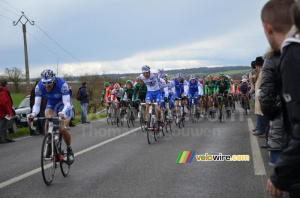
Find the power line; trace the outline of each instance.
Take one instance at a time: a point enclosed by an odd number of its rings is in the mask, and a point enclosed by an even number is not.
[[[0,7],[8,12],[9,12],[17,16],[19,16],[21,15],[17,14],[14,12],[8,9],[1,6]]]
[[[74,56],[63,47],[51,37],[40,27],[36,24],[34,25],[41,31],[51,40],[62,49],[71,56],[78,61],[81,62],[78,58]]]
[[[0,14],[0,16],[1,16],[6,19],[13,22],[13,20],[9,18],[4,15]]]
[[[9,3],[3,0],[0,0],[5,3],[16,10],[22,12],[22,11],[17,8]]]

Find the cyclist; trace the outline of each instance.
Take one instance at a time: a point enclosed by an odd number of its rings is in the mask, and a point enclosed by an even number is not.
[[[106,90],[109,85],[109,83],[107,82],[105,82],[104,87],[103,91],[102,89],[102,95],[101,102],[103,105],[104,101],[106,92]]]
[[[229,81],[227,80],[225,80],[225,75],[221,73],[219,76],[219,80],[216,81],[215,86],[215,95],[223,95],[223,96],[226,100],[227,102],[229,99],[229,94],[231,90]],[[221,104],[221,103],[220,99],[219,102],[219,108]],[[230,108],[232,105],[232,103],[230,103]],[[226,106],[227,108],[227,103]]]
[[[214,94],[215,84],[215,80],[214,80],[212,75],[208,75],[208,79],[205,83],[205,89],[204,87],[205,93],[208,99],[209,107],[210,112],[214,110],[213,107],[212,97],[213,97],[214,105],[215,103],[214,107],[218,106],[217,105],[216,100],[216,95]]]
[[[249,81],[248,83],[247,79],[243,78],[245,79],[242,79],[242,82],[239,86],[239,95],[240,93],[242,100],[246,95],[247,104],[248,104],[247,108],[250,109],[249,97],[250,93],[249,95],[250,92],[249,87]]]
[[[234,82],[233,82],[231,77],[227,75],[225,75],[225,79],[229,82],[230,86],[229,98],[229,102],[230,102],[232,108],[232,112],[234,112],[235,108],[234,93]]]
[[[177,125],[179,122],[179,103],[178,99],[182,99],[182,104],[184,107],[184,116],[187,112],[187,104],[186,100],[185,100],[188,93],[188,84],[186,80],[183,77],[181,73],[178,73],[177,76],[178,77],[174,79],[175,89],[175,106],[177,118]]]
[[[167,84],[167,74],[161,74],[160,80],[160,84],[162,95],[162,106],[165,107],[165,102],[167,102],[168,101],[169,91]]]
[[[119,104],[121,100],[121,97],[123,93],[123,90],[117,82],[114,86],[114,88],[111,93],[111,102],[112,100],[115,105],[115,112],[119,112],[117,111],[119,108]]]
[[[159,69],[156,71],[150,71],[150,67],[147,65],[146,65],[142,67],[142,74],[140,75],[140,79],[144,81],[147,87],[146,103],[148,104],[147,106],[146,104],[146,121],[150,121],[148,119],[149,105],[154,99],[155,97],[156,102],[159,104],[161,103],[162,99],[162,94],[161,92],[159,82],[160,84],[160,75],[162,74],[163,70],[164,69]],[[155,105],[156,113],[157,111],[158,125],[159,126],[158,129],[161,125],[161,112],[159,106],[159,105]]]
[[[189,103],[189,107],[191,107],[192,103],[192,98],[190,97],[194,97],[194,103],[196,107],[196,111],[198,111],[200,106],[200,117],[203,117],[202,112],[202,108],[201,101],[198,105],[198,100],[200,101],[202,97],[203,93],[203,89],[202,85],[198,80],[195,75],[191,75],[188,84],[188,91]],[[203,80],[202,81],[203,83]]]
[[[34,105],[32,109],[32,113],[28,115],[27,121],[29,124],[31,120],[39,114],[41,105],[42,97],[46,98],[48,100],[45,111],[45,117],[54,117],[58,116],[63,119],[65,126],[69,125],[71,119],[72,109],[70,101],[71,101],[68,86],[66,82],[60,78],[56,77],[52,70],[46,69],[41,74],[41,81],[39,81],[35,88],[35,100]],[[59,130],[67,146],[67,162],[70,166],[74,161],[74,154],[72,150],[71,143],[71,137],[67,129],[62,127],[60,122]],[[51,153],[52,149],[51,147],[51,143],[48,143],[47,147],[46,158],[50,158]],[[47,135],[48,121],[46,119],[45,132]]]
[[[109,82],[109,86],[106,88],[105,97],[105,101],[107,112],[106,110],[107,116],[108,117],[110,113],[109,111],[109,107],[111,100],[111,93],[114,88],[114,82]]]
[[[147,87],[143,80],[141,79],[139,79],[139,81],[135,86],[135,87],[132,100],[135,102],[135,108],[139,110],[138,108],[140,103],[143,102],[145,102],[145,100],[147,92]],[[140,118],[140,112],[138,112],[138,118]]]

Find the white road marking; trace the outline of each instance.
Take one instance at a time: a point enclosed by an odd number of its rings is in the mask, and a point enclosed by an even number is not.
[[[253,162],[255,175],[266,175],[266,172],[264,164],[261,153],[260,148],[258,144],[258,141],[256,136],[252,135],[253,134],[252,130],[254,127],[254,125],[251,118],[247,118],[249,131],[251,147],[253,159]]]
[[[29,138],[32,138],[34,136],[27,136],[25,137],[14,139],[16,141]]]
[[[109,143],[123,137],[135,132],[140,129],[139,127],[132,130],[105,141],[90,147],[78,152],[74,154],[74,156],[78,156],[85,153],[95,149],[99,147]],[[37,168],[33,170],[19,176],[13,178],[7,181],[0,183],[0,189],[1,189],[7,186],[22,180],[28,177],[40,172],[41,170],[41,168]],[[52,167],[51,166],[51,164],[49,164],[45,167],[48,168]]]

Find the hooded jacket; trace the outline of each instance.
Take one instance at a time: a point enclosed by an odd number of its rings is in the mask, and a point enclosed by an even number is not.
[[[300,74],[300,44],[299,35],[298,35],[291,38],[287,38],[283,43],[282,48],[282,55],[280,61],[279,68],[280,84],[279,89],[282,96],[283,117],[284,129],[286,137],[286,141],[284,145],[284,149],[281,154],[275,166],[274,173],[270,178],[272,182],[275,186],[281,190],[288,191],[300,190],[300,112],[300,91],[298,82]]]
[[[261,107],[261,109],[264,115],[265,116],[270,119],[270,129],[269,129],[267,145],[270,151],[281,151],[283,147],[283,132],[282,105],[281,98],[278,91],[279,85],[279,81],[278,66],[280,59],[280,52],[272,51],[274,50],[269,50],[265,55],[265,59],[264,64],[262,69],[261,84],[259,91],[259,100]]]
[[[7,115],[13,115],[12,106],[11,98],[10,97],[6,88],[1,86],[0,87],[0,119],[6,118],[4,117]]]

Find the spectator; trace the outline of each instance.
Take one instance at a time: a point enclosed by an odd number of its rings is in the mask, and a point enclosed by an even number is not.
[[[46,135],[45,134],[45,120],[39,120],[35,122],[35,126],[36,125],[39,132],[39,134]],[[42,98],[41,106],[40,110],[40,113],[36,116],[39,117],[45,117],[45,111],[47,103],[47,99],[43,97]],[[36,83],[34,87],[32,88],[30,98],[30,105],[31,111],[34,104],[35,96],[35,91],[36,85],[37,85],[39,81],[36,81]],[[35,133],[36,132],[32,130],[30,126],[29,125],[30,132],[30,136],[34,136],[39,135]]]
[[[279,89],[279,84],[278,86],[279,81],[278,66],[280,58],[280,51],[275,51],[271,49],[266,53],[264,64],[262,71],[262,76],[261,85],[259,91],[259,98],[262,111],[266,121],[270,128],[266,127],[266,132],[265,130],[266,138],[266,146],[270,152],[270,158],[269,163],[274,166],[282,150],[283,142],[283,136],[282,132],[283,128],[282,105],[281,100],[278,89]],[[268,123],[270,120],[270,124]]]
[[[300,100],[300,91],[296,82],[298,81],[300,74],[300,56],[300,45],[299,34],[294,34],[294,38],[285,38],[293,23],[289,13],[291,6],[296,2],[293,0],[271,0],[262,8],[261,16],[265,33],[270,45],[273,50],[277,51],[281,49],[281,55],[279,67],[279,92],[282,98],[282,106],[285,137],[282,151],[278,160],[275,165],[275,169],[273,174],[267,182],[267,190],[270,195],[278,197],[282,196],[282,191],[288,191],[291,198],[300,197],[300,116],[299,112],[300,108],[299,104]],[[298,7],[293,6],[292,12],[295,25],[299,20],[299,12],[300,4],[298,0]]]
[[[265,130],[264,125],[264,121],[263,119],[261,110],[259,101],[256,93],[257,93],[259,86],[260,88],[261,80],[261,74],[262,68],[264,61],[262,57],[257,57],[255,63],[256,61],[257,74],[256,72],[255,79],[255,105],[254,112],[257,118],[257,131],[255,131],[253,135],[260,135],[264,134]]]
[[[8,84],[5,80],[1,82],[0,87],[0,144],[2,144],[8,142],[15,142],[14,140],[10,139],[7,133],[7,128],[8,120],[5,118],[8,114],[8,116],[13,117],[14,116],[12,106],[12,101],[8,93]],[[1,138],[3,137],[4,139]]]
[[[82,83],[82,87],[80,87],[80,91],[81,101],[80,100],[81,106],[81,120],[83,124],[87,123],[91,123],[86,121],[87,111],[87,107],[89,102],[88,98],[88,94],[86,90],[87,84],[88,83],[84,82]]]
[[[72,97],[71,99],[72,95],[72,88],[73,87],[69,86],[69,92],[71,100],[71,105],[73,109],[72,101]],[[69,127],[70,125],[70,127],[74,127],[77,126],[72,123],[72,119],[70,119]]]

